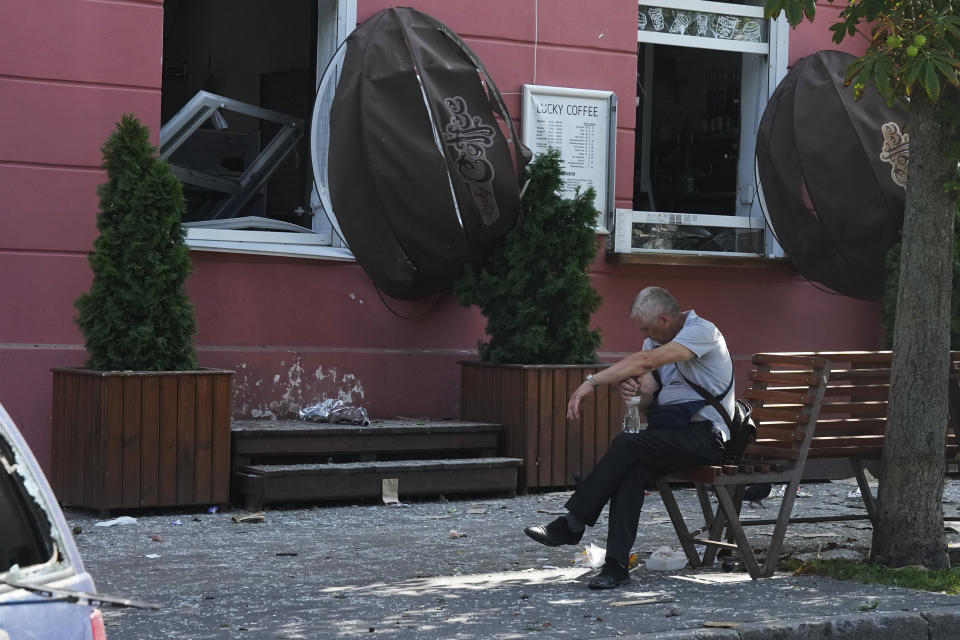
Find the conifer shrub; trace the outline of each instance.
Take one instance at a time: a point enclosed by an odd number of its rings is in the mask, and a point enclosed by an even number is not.
[[[517,227],[501,238],[481,265],[469,265],[453,289],[462,305],[476,305],[487,320],[486,331],[489,340],[481,340],[478,345],[481,359],[486,362],[520,364],[592,364],[597,361],[596,350],[601,340],[600,331],[590,328],[591,315],[598,309],[601,299],[593,287],[586,269],[596,256],[594,193],[592,187],[568,200],[561,195],[562,165],[559,151],[551,150],[536,158],[526,169],[529,181],[522,199],[522,215]]]
[[[91,289],[75,301],[78,314],[75,320],[84,338],[88,356],[86,367],[95,370],[183,371],[197,368],[193,337],[196,327],[193,307],[185,292],[185,281],[193,269],[181,222],[185,209],[181,183],[149,142],[149,130],[132,115],[125,115],[101,148],[107,181],[98,187],[100,210],[97,217],[98,236],[87,259],[94,274]]]

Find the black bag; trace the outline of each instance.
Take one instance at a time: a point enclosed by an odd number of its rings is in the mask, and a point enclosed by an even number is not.
[[[753,407],[748,401],[741,399],[735,400],[734,414],[731,418],[720,401],[728,393],[733,383],[733,374],[730,382],[721,394],[714,396],[701,386],[688,379],[677,367],[677,371],[690,387],[703,397],[709,405],[716,409],[728,427],[730,434],[730,438],[725,445],[724,464],[738,464],[748,446],[756,441],[757,435],[757,425],[751,416]]]
[[[732,436],[725,446],[724,462],[728,464],[738,464],[744,454],[747,447],[755,442],[757,438],[757,425],[751,415],[753,406],[747,401],[739,398],[735,402],[735,411],[732,420],[727,421],[728,426]],[[726,412],[721,411],[721,416],[727,420]]]

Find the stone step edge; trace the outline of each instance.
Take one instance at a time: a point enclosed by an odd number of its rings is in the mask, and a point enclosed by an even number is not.
[[[524,461],[518,458],[494,457],[487,458],[380,461],[341,463],[315,463],[271,465],[250,465],[240,468],[239,473],[262,477],[279,474],[290,475],[314,475],[335,474],[403,472],[437,470],[453,471],[483,468],[506,467],[521,467]]]

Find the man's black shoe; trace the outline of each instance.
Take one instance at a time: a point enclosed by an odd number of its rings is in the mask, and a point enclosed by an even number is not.
[[[592,579],[588,585],[590,589],[598,590],[615,588],[630,581],[629,571],[614,561],[608,561],[604,565],[599,574]]]
[[[567,521],[564,517],[560,517],[546,525],[538,525],[525,528],[524,531],[529,537],[542,544],[549,546],[574,545],[579,543],[583,535],[583,531],[575,532],[570,528]]]

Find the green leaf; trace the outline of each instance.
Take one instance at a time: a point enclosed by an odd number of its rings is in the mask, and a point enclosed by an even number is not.
[[[935,66],[927,60],[923,64],[924,68],[921,82],[931,102],[936,102],[939,98],[941,88],[939,79],[937,75]]]
[[[776,19],[783,10],[784,0],[771,0],[764,5],[764,17],[768,19]]]
[[[845,75],[845,82],[849,83],[853,81],[854,76],[855,76],[862,72],[864,65],[864,60],[861,58],[853,62],[848,68]]]
[[[839,22],[833,24],[829,26],[829,30],[834,32],[832,37],[832,41],[839,45],[846,36],[846,28],[844,24]]]
[[[808,21],[813,22],[815,17],[816,11],[816,5],[815,0],[803,0],[802,8],[803,12],[806,17]]]
[[[885,98],[889,97],[891,92],[890,77],[887,73],[879,72],[874,75],[874,82],[880,95]]]
[[[909,91],[910,89],[916,82],[923,67],[916,61],[912,61],[903,67],[902,81],[905,88]]]
[[[958,71],[956,67],[958,66],[958,61],[952,58],[945,56],[932,56],[933,63],[945,78],[948,83],[954,86],[960,86],[960,78],[958,78]]]
[[[803,20],[803,11],[799,0],[784,0],[784,8],[788,22],[792,26],[796,26]]]

